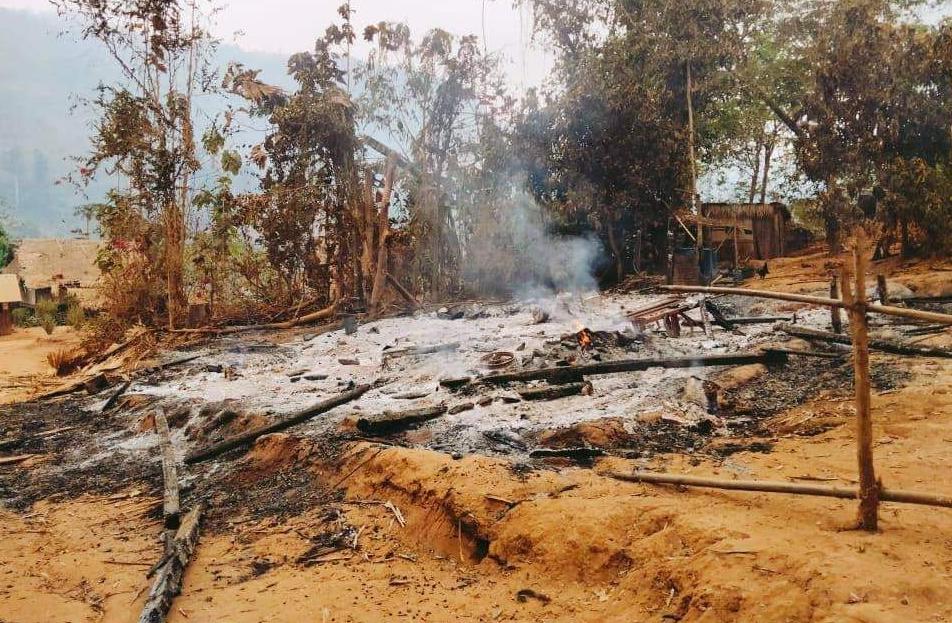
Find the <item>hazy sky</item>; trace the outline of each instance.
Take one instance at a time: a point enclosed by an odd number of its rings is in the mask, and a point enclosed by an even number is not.
[[[516,87],[537,85],[551,68],[551,59],[536,46],[531,45],[531,23],[528,8],[514,8],[512,0],[351,0],[355,25],[360,31],[368,24],[384,20],[406,22],[417,37],[430,28],[439,26],[457,35],[474,34],[485,40],[488,51],[502,54],[511,84]],[[344,0],[220,0],[218,4],[224,8],[217,17],[217,37],[250,50],[274,52],[285,54],[310,49],[317,35],[322,34],[328,25],[339,20],[336,9]],[[0,0],[0,7],[51,11],[48,0]]]

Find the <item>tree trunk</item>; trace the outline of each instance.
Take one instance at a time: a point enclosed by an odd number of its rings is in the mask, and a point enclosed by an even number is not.
[[[691,214],[697,214],[696,196],[697,176],[695,161],[695,152],[694,121],[692,87],[692,74],[690,60],[686,64],[686,98],[688,122],[688,155],[690,171],[690,198],[689,205]],[[703,227],[699,222],[697,227],[696,244],[699,256],[703,245]]]
[[[772,155],[775,143],[773,137],[771,140],[767,141],[764,146],[764,161],[762,179],[760,194],[760,203],[765,205],[767,190]]]
[[[757,187],[760,174],[760,156],[762,147],[762,143],[759,137],[755,145],[755,149],[751,179],[749,190],[749,194],[748,203],[753,204],[756,196]]]
[[[377,240],[377,257],[372,289],[370,299],[370,313],[377,313],[386,282],[386,276],[389,270],[389,239],[391,234],[389,216],[389,209],[395,173],[395,163],[392,159],[388,159],[385,171],[383,191],[380,204],[377,208],[376,218]]]
[[[609,223],[607,229],[608,239],[615,265],[616,281],[621,282],[624,277],[624,269],[622,253],[621,249],[618,243],[615,231],[615,226],[613,223]]]

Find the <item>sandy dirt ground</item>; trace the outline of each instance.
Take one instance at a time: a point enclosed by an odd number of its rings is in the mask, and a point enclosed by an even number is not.
[[[79,341],[79,336],[72,328],[60,326],[55,328],[54,333],[48,336],[41,327],[17,328],[13,334],[0,337],[0,403],[7,403],[25,399],[35,391],[37,385],[45,385],[53,380],[53,371],[48,364],[46,358],[48,353],[62,349],[75,347]]]
[[[350,445],[340,460],[325,462],[311,440],[283,434],[262,438],[241,461],[239,475],[248,485],[269,475],[301,473],[341,495],[291,518],[261,518],[239,511],[222,526],[205,532],[168,620],[173,622],[414,621],[671,621],[952,622],[952,510],[884,503],[879,534],[854,531],[855,502],[781,495],[693,490],[625,483],[608,477],[609,472],[644,468],[727,478],[759,478],[851,486],[856,474],[851,400],[820,395],[771,419],[773,447],[769,452],[741,452],[720,458],[707,454],[668,454],[645,459],[602,458],[589,469],[551,463],[546,469],[524,470],[504,459],[471,455],[456,459],[445,453],[359,442]],[[24,513],[0,511],[0,621],[124,622],[137,620],[148,584],[144,571],[161,556],[159,499],[133,487],[120,496],[45,500]],[[873,355],[873,362],[900,365],[910,375],[902,387],[873,393],[875,464],[885,486],[952,494],[948,477],[952,444],[952,360]],[[771,262],[771,275],[749,286],[791,290],[823,288],[801,282],[820,271],[827,258],[817,255]],[[952,264],[887,264],[889,278],[924,295],[949,287]],[[722,375],[725,385],[759,373],[735,370]],[[924,344],[952,346],[948,332],[922,340]]]

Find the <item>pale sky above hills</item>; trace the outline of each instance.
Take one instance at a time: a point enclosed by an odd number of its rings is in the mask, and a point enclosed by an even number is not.
[[[551,58],[531,42],[531,16],[528,8],[516,8],[510,0],[351,0],[355,25],[360,31],[368,24],[383,21],[399,21],[407,23],[417,37],[433,27],[440,27],[457,35],[475,34],[485,41],[488,51],[500,54],[511,85],[516,88],[539,85],[551,67]],[[327,26],[340,20],[336,10],[343,0],[220,0],[221,10],[217,16],[216,35],[225,41],[249,50],[288,54],[312,48],[315,36],[323,33]],[[0,7],[46,11],[53,11],[47,0],[0,0]],[[361,41],[354,54],[360,55],[367,49]]]

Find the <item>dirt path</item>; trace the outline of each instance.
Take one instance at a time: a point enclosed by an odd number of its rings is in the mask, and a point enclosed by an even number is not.
[[[32,393],[37,383],[44,383],[52,377],[52,370],[45,359],[49,353],[57,350],[76,346],[80,340],[78,335],[71,327],[57,327],[49,337],[42,328],[34,327],[25,329],[18,328],[12,335],[0,337],[0,404],[9,403],[27,399]]]

